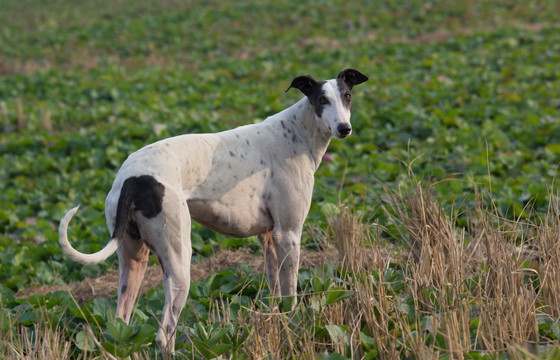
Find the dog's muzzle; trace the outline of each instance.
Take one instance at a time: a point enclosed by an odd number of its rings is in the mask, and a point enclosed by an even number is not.
[[[339,124],[337,127],[337,131],[339,135],[340,138],[344,138],[350,135],[352,130],[351,125],[348,123],[344,124]]]

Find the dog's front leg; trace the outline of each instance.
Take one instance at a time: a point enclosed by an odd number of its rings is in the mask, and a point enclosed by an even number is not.
[[[279,278],[279,269],[275,245],[273,239],[272,232],[267,232],[269,233],[262,234],[258,236],[260,242],[263,249],[265,261],[266,271],[268,279],[270,293],[279,296],[281,295],[280,291]]]
[[[294,297],[292,305],[292,309],[296,303],[297,279],[299,264],[301,231],[283,231],[273,234],[273,239],[276,246],[276,251],[278,263],[278,270],[281,296],[286,297]]]

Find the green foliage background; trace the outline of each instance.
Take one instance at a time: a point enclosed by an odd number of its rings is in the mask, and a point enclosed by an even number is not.
[[[555,24],[558,11],[554,2],[418,2],[398,1],[368,2],[262,2],[164,1],[156,3],[124,0],[105,7],[104,2],[4,1],[0,6],[1,35],[0,40],[0,100],[3,120],[0,141],[0,256],[5,267],[0,277],[9,288],[18,289],[33,281],[44,283],[67,281],[102,270],[96,267],[84,269],[64,259],[56,246],[56,225],[66,209],[77,204],[83,205],[71,233],[81,251],[96,251],[108,240],[103,217],[104,199],[116,171],[129,152],[158,139],[187,132],[213,132],[264,119],[298,100],[300,93],[283,93],[292,77],[308,73],[319,79],[331,78],[344,67],[355,67],[371,77],[369,82],[355,90],[354,135],[345,141],[333,140],[330,149],[335,161],[320,167],[310,221],[320,221],[317,204],[337,201],[338,189],[343,185],[342,197],[363,204],[373,219],[382,215],[377,210],[380,181],[396,187],[406,174],[402,164],[410,164],[419,178],[454,179],[439,186],[441,199],[448,204],[470,202],[474,182],[486,185],[492,177],[492,196],[504,214],[517,217],[528,202],[543,210],[560,161],[559,78],[560,31]],[[196,228],[197,250],[206,254],[224,238]],[[346,170],[345,184],[339,183]],[[212,240],[202,244],[201,237]]]
[[[385,217],[379,209],[382,184],[396,190],[406,182],[409,165],[418,178],[438,180],[438,198],[455,212],[472,206],[475,184],[484,187],[504,216],[513,218],[530,216],[523,208],[528,205],[545,212],[560,164],[560,9],[556,1],[404,1],[233,1],[100,1],[76,2],[60,0],[36,1],[3,0],[0,7],[0,282],[13,291],[35,283],[49,284],[68,282],[102,273],[106,266],[116,266],[115,258],[105,264],[83,267],[63,257],[57,243],[57,223],[68,208],[83,204],[70,232],[79,251],[98,251],[108,239],[103,212],[105,198],[117,169],[129,153],[158,139],[183,133],[219,131],[262,120],[299,100],[299,92],[283,92],[293,77],[309,73],[318,79],[331,78],[348,66],[368,74],[370,81],[354,90],[353,134],[348,140],[333,140],[329,150],[334,159],[319,168],[309,222],[320,226],[324,219],[319,207],[339,200],[362,207],[368,219],[382,223]],[[195,226],[193,237],[196,254],[207,255],[219,247],[236,246],[240,243]],[[384,236],[398,242],[390,228]]]

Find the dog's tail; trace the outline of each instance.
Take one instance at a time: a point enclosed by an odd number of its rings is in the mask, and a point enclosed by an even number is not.
[[[75,215],[78,210],[79,206],[78,206],[68,211],[62,219],[59,226],[59,242],[64,252],[72,259],[85,265],[98,263],[106,259],[116,251],[119,243],[116,238],[112,238],[103,249],[93,254],[85,254],[78,251],[72,247],[68,239],[67,232],[68,225],[73,216]]]

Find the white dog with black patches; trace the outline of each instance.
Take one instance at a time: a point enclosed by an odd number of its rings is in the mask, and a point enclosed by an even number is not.
[[[340,72],[336,79],[318,82],[308,75],[296,77],[286,91],[293,87],[299,89],[306,97],[290,107],[258,124],[247,125],[231,130],[213,134],[191,134],[168,138],[147,146],[130,155],[119,170],[105,204],[107,226],[112,236],[105,248],[94,254],[83,254],[72,248],[67,237],[67,228],[78,207],[69,210],[61,221],[59,229],[59,240],[64,252],[74,260],[84,264],[98,263],[117,251],[120,269],[117,316],[128,322],[146,267],[150,250],[156,254],[164,274],[165,305],[156,341],[162,352],[174,353],[175,332],[179,315],[186,301],[190,283],[191,241],[191,218],[212,230],[235,237],[247,237],[257,235],[263,247],[270,291],[281,296],[296,296],[296,290],[302,228],[310,207],[315,173],[332,137],[345,138],[351,134],[350,118],[352,105],[351,90],[353,86],[365,82],[368,78],[357,70],[347,69]]]

